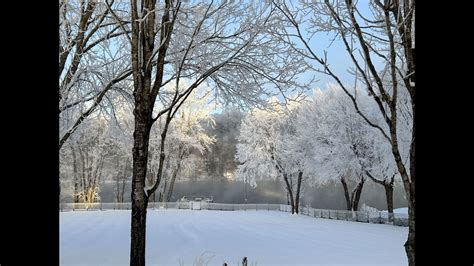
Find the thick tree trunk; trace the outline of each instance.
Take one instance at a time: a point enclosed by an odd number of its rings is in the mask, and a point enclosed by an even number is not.
[[[412,140],[410,152],[410,174],[411,182],[409,188],[410,188],[409,195],[410,193],[409,202],[409,232],[407,241],[405,245],[409,263],[410,266],[415,266],[415,205],[415,97],[414,88],[413,86],[412,101],[413,123],[412,136]],[[414,69],[414,58],[413,60],[413,71]],[[413,57],[414,55],[414,48],[413,50]]]
[[[171,119],[170,115],[171,109],[169,109],[165,128],[161,134],[160,161],[156,182],[150,190],[145,191],[145,184],[147,171],[149,136],[153,121],[152,117],[155,101],[163,81],[165,59],[174,24],[171,20],[172,1],[166,0],[161,20],[160,31],[155,30],[155,1],[140,1],[140,7],[144,13],[139,15],[139,3],[135,0],[131,0],[131,25],[132,29],[131,50],[134,91],[134,114],[135,120],[133,154],[132,189],[132,199],[130,263],[131,266],[145,266],[146,209],[148,202],[148,191],[155,192],[160,181],[163,161],[165,157],[164,148],[164,143],[168,126]],[[160,38],[154,80],[152,85],[152,76],[153,68],[148,66],[146,62],[151,62],[153,56],[157,32],[160,32]]]
[[[413,182],[410,186],[410,194],[413,199],[409,199],[409,209],[408,207],[409,215],[409,229],[408,238],[405,244],[405,249],[408,257],[409,265],[410,266],[414,266],[415,264],[415,204],[414,200],[415,194],[414,188],[414,184]]]
[[[385,192],[386,196],[387,206],[389,221],[392,222],[393,222],[394,218],[393,207],[393,184],[384,184]]]
[[[146,218],[148,199],[145,193],[145,184],[147,169],[150,125],[149,121],[150,114],[139,109],[144,108],[139,103],[141,102],[136,100],[136,106],[134,111],[135,117],[135,128],[134,135],[133,158],[132,189],[131,200],[132,204],[131,227],[131,239],[130,262],[130,266],[145,266],[145,250],[146,228]]]
[[[131,235],[131,243],[130,264],[131,266],[136,265],[145,266],[145,250],[146,228],[146,214],[147,202],[146,197],[139,196],[132,200],[132,212]],[[142,198],[139,201],[138,198]]]
[[[346,209],[349,211],[353,210],[352,209],[351,199],[349,193],[347,184],[344,177],[341,177],[340,180],[343,186],[345,199],[346,201]]]
[[[415,149],[414,127],[412,133],[413,134],[410,152],[410,174],[408,174],[407,170],[399,152],[397,139],[396,138],[396,122],[391,125],[390,131],[392,139],[392,153],[394,157],[397,167],[402,178],[409,206],[409,229],[408,238],[405,244],[405,248],[408,258],[409,266],[415,266],[415,154]],[[414,106],[414,99],[412,99],[412,103]],[[413,120],[414,118],[414,112],[413,114]]]
[[[299,212],[300,198],[301,182],[302,183],[303,172],[300,171],[298,174],[297,187],[295,202],[295,211],[298,215]]]

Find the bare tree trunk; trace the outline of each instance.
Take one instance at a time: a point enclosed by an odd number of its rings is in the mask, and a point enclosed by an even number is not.
[[[153,185],[155,182],[155,173],[153,171],[149,171],[147,175],[147,179],[149,184]],[[154,202],[155,197],[155,192],[154,192],[150,195],[150,198],[154,199],[153,200],[154,203],[155,201]]]
[[[173,191],[176,178],[178,173],[180,169],[182,160],[185,154],[185,153],[182,146],[180,146],[179,151],[179,156],[176,169],[175,170],[172,175],[169,186],[169,188],[166,194],[166,202],[168,202],[172,199],[171,198]]]
[[[275,167],[280,174],[282,175],[285,182],[288,194],[290,200],[290,204],[292,209],[292,214],[296,213],[295,212],[295,205],[293,193],[293,188],[290,182],[292,181],[288,179],[288,176],[286,172],[284,171],[279,162],[275,157],[272,151],[270,153],[272,159],[275,163]]]
[[[410,152],[410,175],[409,194],[409,228],[408,238],[405,244],[405,247],[408,258],[409,264],[411,266],[415,266],[415,110],[414,106],[415,102],[415,98],[414,87],[413,88],[412,101],[413,111],[413,121],[412,140]],[[413,72],[414,70],[414,58],[413,60]],[[414,48],[413,50],[413,57],[414,55]]]
[[[300,171],[298,174],[297,187],[295,203],[295,211],[298,215],[299,212],[300,198],[301,182],[302,183],[303,172]]]
[[[121,173],[120,168],[120,159],[117,155],[116,160],[116,164],[115,166],[117,170],[117,173],[115,179],[115,203],[118,203],[120,200],[120,184],[122,171]]]
[[[387,206],[389,221],[392,222],[393,222],[394,218],[393,207],[393,184],[385,184],[384,186],[386,197],[387,202]]]
[[[381,180],[375,178],[369,171],[365,171],[367,176],[374,182],[383,186],[385,190],[387,204],[387,208],[389,216],[389,222],[393,222],[394,217],[393,210],[393,189],[395,174],[391,177],[390,181],[389,182],[386,176],[385,179]]]
[[[85,180],[85,161],[83,153],[81,148],[79,147],[78,149],[80,157],[81,165],[81,174],[80,187],[82,192],[86,191],[85,190],[86,185]]]
[[[286,173],[283,173],[283,177],[286,185],[290,200],[290,203],[292,211],[291,211],[293,215],[295,212],[295,205],[294,198],[291,185],[290,184]]]
[[[133,149],[133,172],[131,201],[132,203],[131,226],[131,239],[130,262],[131,266],[137,265],[141,266],[145,266],[145,250],[146,228],[146,219],[148,199],[145,193],[145,183],[147,170],[149,137],[150,127],[150,119],[151,115],[143,105],[142,101],[136,101],[135,111],[134,109],[135,119],[134,144]]]
[[[174,186],[176,178],[180,168],[180,163],[178,163],[178,165],[174,172],[173,173],[170,182],[169,187],[167,193],[165,193],[165,200],[166,202],[170,202],[173,191]]]
[[[168,186],[168,181],[167,179],[169,178],[165,178],[164,181],[163,186],[159,194],[159,200],[157,201],[162,202],[163,202],[165,197],[165,195],[164,195]]]
[[[124,202],[124,198],[125,186],[127,178],[127,173],[128,167],[130,163],[129,159],[127,159],[125,165],[124,170],[122,183],[122,187],[120,193],[120,202],[122,203]]]
[[[361,194],[362,190],[365,180],[366,179],[362,178],[361,179],[356,186],[353,191],[351,197],[351,205],[352,203],[351,209],[354,211],[358,211],[358,207]]]
[[[408,238],[404,246],[408,257],[409,264],[410,266],[414,266],[415,264],[415,202],[414,198],[415,196],[414,183],[413,181],[410,185],[410,194],[413,199],[412,201],[410,198],[408,209],[409,213],[409,217],[408,221],[409,225],[409,229]]]
[[[343,175],[340,179],[341,182],[343,186],[345,199],[346,201],[346,209],[349,211],[353,210],[352,209],[351,199],[349,193],[347,184]]]
[[[77,170],[77,162],[76,153],[74,149],[71,144],[71,149],[73,160],[73,172],[74,186],[73,203],[78,203],[79,201],[79,194],[78,196],[79,190],[79,182],[80,182]]]

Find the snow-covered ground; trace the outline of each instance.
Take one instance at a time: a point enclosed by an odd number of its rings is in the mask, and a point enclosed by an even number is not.
[[[397,214],[407,214],[408,216],[408,207],[403,207],[405,208],[398,208],[393,210],[394,213]],[[381,212],[385,212],[385,213],[389,211],[385,210],[384,210]]]
[[[297,216],[285,212],[269,211],[231,211],[149,210],[147,220],[146,259],[148,265],[193,265],[198,258],[209,262],[201,265],[221,265],[226,262],[230,265],[236,265],[244,256],[248,257],[250,265],[408,265],[403,245],[407,236],[407,227],[312,218],[303,215]],[[60,213],[60,265],[129,265],[130,211],[81,211]]]

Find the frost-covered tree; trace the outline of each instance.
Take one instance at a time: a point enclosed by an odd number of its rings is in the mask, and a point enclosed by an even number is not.
[[[299,203],[304,167],[304,156],[301,156],[301,146],[297,146],[294,140],[296,131],[294,127],[295,111],[298,105],[296,102],[289,105],[283,105],[275,99],[270,99],[266,109],[261,109],[255,108],[243,119],[240,130],[237,147],[236,160],[240,162],[236,172],[236,177],[255,186],[257,180],[273,179],[282,178],[285,184],[293,214],[299,212]]]
[[[102,108],[90,116],[84,121],[79,129],[69,139],[60,151],[61,156],[60,161],[60,177],[65,185],[67,183],[63,181],[70,181],[72,190],[73,202],[87,202],[91,203],[99,200],[100,191],[102,186],[106,180],[111,180],[115,181],[115,198],[117,202],[123,202],[125,187],[127,179],[129,179],[131,170],[131,141],[130,118],[134,118],[130,115],[128,103],[124,101],[120,102],[116,99],[114,109],[114,116],[106,112],[107,108]]]
[[[378,184],[383,185],[386,192],[387,204],[391,219],[393,215],[393,191],[395,179],[398,170],[392,156],[390,145],[377,130],[370,126],[357,114],[355,109],[340,87],[336,85],[331,85],[323,90],[316,90],[311,98],[302,105],[300,113],[298,117],[297,136],[307,147],[311,147],[311,151],[306,157],[314,159],[313,163],[308,163],[309,168],[305,171],[313,178],[313,183],[324,183],[329,180],[339,180],[343,186],[348,210],[357,210],[361,191],[365,182],[368,177]],[[366,91],[358,88],[355,94],[360,107],[374,122],[383,119],[377,111],[377,106],[371,101]],[[354,180],[357,184],[350,194],[347,179]],[[407,138],[408,130],[400,133],[402,139]]]
[[[125,85],[124,80],[131,75],[128,44],[123,41],[124,34],[129,31],[126,19],[129,15],[128,12],[124,12],[125,2],[112,0],[104,1],[89,0],[85,1],[61,1],[59,5],[59,83],[60,138],[59,143],[59,150],[68,139],[80,126],[85,120],[99,109],[105,106],[112,106],[108,97],[112,91],[121,91]]]
[[[316,90],[310,101],[304,104],[301,110],[298,122],[298,137],[302,139],[301,142],[312,148],[312,153],[308,155],[312,157],[313,161],[308,172],[312,173],[315,183],[324,183],[330,180],[339,180],[343,186],[346,203],[348,210],[357,210],[359,201],[363,186],[366,180],[365,168],[365,162],[369,161],[371,140],[365,137],[369,129],[357,115],[341,90],[335,86],[331,86],[324,90]],[[348,180],[355,180],[356,186],[349,193]]]
[[[168,140],[165,144],[165,152],[167,156],[165,160],[165,168],[163,171],[162,180],[160,180],[161,185],[159,188],[159,201],[170,201],[176,180],[180,173],[195,171],[198,167],[194,153],[202,154],[214,143],[215,139],[206,132],[205,125],[212,126],[214,122],[211,115],[212,107],[209,103],[210,97],[210,89],[198,88],[191,93],[185,104],[181,107],[176,115],[175,119],[170,123],[167,135]],[[160,131],[161,133],[162,121],[157,121],[157,125],[152,132],[150,143],[149,171],[148,180],[150,185],[154,184],[154,179],[159,166],[159,153],[161,140]]]
[[[215,89],[212,96],[225,101],[237,101],[243,104],[259,104],[262,97],[278,93],[283,95],[295,85],[294,76],[306,69],[299,54],[289,51],[286,44],[272,41],[273,35],[268,34],[268,27],[277,28],[282,26],[276,18],[274,6],[266,2],[252,3],[239,3],[232,1],[185,2],[170,0],[159,2],[151,0],[132,0],[130,4],[131,16],[131,33],[129,37],[131,48],[135,123],[133,151],[131,245],[130,265],[145,265],[146,210],[149,199],[159,186],[165,166],[167,133],[171,122],[194,89],[205,82]],[[154,184],[150,187],[146,182],[150,133],[154,123],[158,120],[162,121],[158,167]],[[162,88],[169,82],[174,82],[172,94]],[[187,79],[189,86],[183,89],[179,83]]]
[[[393,221],[394,216],[393,209],[393,197],[395,181],[398,176],[398,170],[392,156],[390,146],[378,133],[373,130],[366,136],[373,140],[371,148],[371,160],[366,163],[364,170],[367,177],[377,184],[378,184],[384,187],[387,204],[387,208],[389,215],[389,220]]]
[[[390,145],[393,158],[403,183],[408,202],[409,216],[409,232],[405,247],[410,266],[415,266],[415,101],[415,0],[387,0],[381,1],[377,0],[360,2],[348,0],[302,1],[297,5],[293,5],[289,0],[274,0],[283,20],[287,23],[283,31],[275,31],[274,34],[280,36],[282,40],[291,45],[293,50],[299,51],[312,64],[315,71],[329,76],[340,86],[351,101],[357,112],[367,124],[376,129]],[[365,87],[369,93],[371,101],[376,104],[378,112],[383,118],[382,123],[373,120],[361,110],[351,86],[343,82],[340,74],[334,69],[334,63],[328,57],[328,53],[317,49],[313,41],[320,33],[329,34],[333,40],[338,39],[344,48],[344,52],[352,66],[349,70],[354,74],[354,87],[361,86]],[[401,97],[406,99],[407,122],[409,129],[408,148],[405,149],[400,136],[400,117],[405,115],[401,112]],[[403,151],[407,152],[405,157]]]
[[[103,171],[106,159],[110,154],[113,144],[106,139],[106,132],[104,126],[104,121],[99,119],[86,121],[83,128],[73,137],[68,145],[70,154],[72,159],[72,173],[74,189],[73,195],[73,202],[87,203],[88,209],[92,203],[100,201],[100,196],[101,182],[104,177]],[[63,165],[67,161],[62,161]]]

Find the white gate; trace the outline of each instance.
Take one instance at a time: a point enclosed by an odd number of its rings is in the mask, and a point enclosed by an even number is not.
[[[192,203],[192,210],[201,210],[201,202],[199,201],[194,201],[190,202]]]

